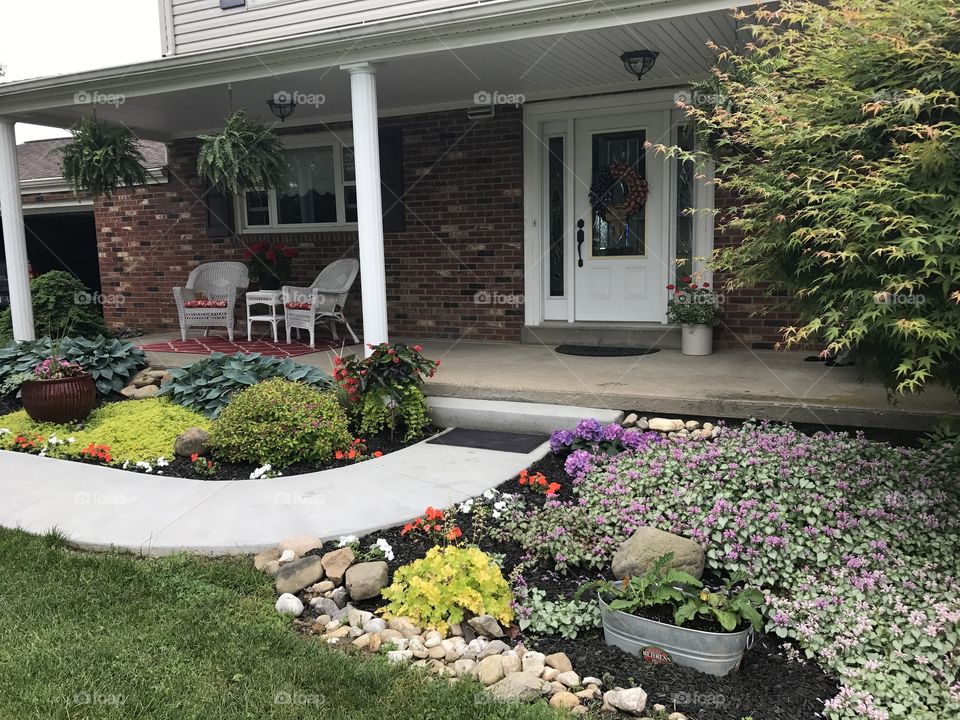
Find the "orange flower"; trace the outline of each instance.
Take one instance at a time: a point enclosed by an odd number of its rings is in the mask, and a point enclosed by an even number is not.
[[[462,532],[460,528],[455,526],[449,530],[446,534],[446,538],[451,541],[458,539],[462,536]]]
[[[342,450],[337,450],[335,453],[335,459],[340,460],[344,459],[344,454]]]
[[[373,453],[373,457],[377,458],[382,456],[383,455],[382,451],[381,451],[378,450]]]
[[[559,483],[553,482],[547,487],[546,494],[547,496],[551,496],[556,494],[560,490],[561,486]]]

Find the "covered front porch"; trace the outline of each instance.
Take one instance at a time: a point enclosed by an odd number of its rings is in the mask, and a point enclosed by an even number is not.
[[[826,367],[823,363],[804,361],[811,353],[742,349],[721,350],[708,357],[690,357],[673,348],[637,357],[582,357],[558,354],[551,345],[461,341],[423,340],[424,355],[442,360],[441,371],[425,385],[429,396],[480,400],[517,401],[634,411],[654,415],[714,420],[754,418],[797,423],[824,430],[850,427],[917,432],[932,429],[941,417],[956,412],[956,399],[942,387],[930,387],[922,396],[902,398],[896,405],[889,404],[885,390],[875,382],[861,382],[855,367]],[[334,355],[362,351],[360,346],[348,346],[301,356],[294,361],[331,370]],[[183,367],[205,356],[177,353],[148,353],[148,362],[159,367]],[[173,334],[162,334],[137,340],[144,343],[172,339]]]
[[[103,292],[126,300],[106,310],[112,323],[153,331],[170,329],[175,320],[170,293],[199,262],[240,259],[251,243],[265,239],[283,241],[302,252],[295,283],[309,282],[330,260],[353,256],[361,259],[360,292],[350,321],[362,326],[364,342],[381,343],[391,334],[422,338],[521,341],[524,328],[559,322],[647,323],[654,329],[665,325],[665,291],[679,259],[689,271],[712,247],[711,225],[681,217],[683,182],[674,166],[645,145],[678,142],[677,94],[706,74],[713,56],[706,43],[734,44],[737,29],[726,2],[625,3],[572,15],[572,7],[535,4],[511,16],[466,17],[441,25],[364,28],[174,57],[138,65],[0,86],[0,165],[4,230],[16,338],[33,338],[20,203],[16,185],[12,124],[21,120],[67,127],[96,110],[98,119],[170,144],[169,182],[164,186],[118,190],[114,198],[95,202]],[[218,205],[196,170],[196,136],[218,129],[225,114],[241,109],[277,128],[292,157],[288,189],[249,193]],[[608,227],[588,227],[586,245],[578,222],[592,215],[587,196],[598,167],[627,161],[650,186],[645,208],[625,217],[615,238]],[[620,55],[632,51],[657,52],[655,65],[640,78],[628,74]],[[270,114],[267,102],[293,101],[293,113],[281,121]],[[709,206],[707,189],[698,185],[693,201]],[[385,153],[384,131],[394,131],[394,152]],[[213,236],[213,225],[228,226],[227,236]]]

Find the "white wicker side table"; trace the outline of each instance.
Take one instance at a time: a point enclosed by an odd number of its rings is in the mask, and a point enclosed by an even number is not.
[[[273,341],[278,343],[278,324],[284,321],[282,310],[283,301],[281,290],[261,290],[246,292],[247,322],[247,340],[251,341],[253,322],[266,322],[271,324],[272,328]],[[252,307],[264,305],[269,308],[269,314],[253,314]],[[281,311],[278,315],[278,307]]]

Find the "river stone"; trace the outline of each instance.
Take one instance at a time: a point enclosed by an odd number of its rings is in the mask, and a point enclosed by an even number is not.
[[[281,555],[277,561],[278,565],[282,566],[290,563],[297,559],[297,555],[291,550],[288,549],[283,551]]]
[[[454,673],[459,677],[471,674],[476,665],[475,661],[471,659],[462,658],[455,661],[452,666]]]
[[[410,661],[413,656],[412,652],[408,650],[391,650],[386,653],[388,661],[392,663],[405,663]]]
[[[545,694],[544,684],[534,673],[518,672],[509,675],[488,687],[487,691],[500,702],[526,702],[534,700]]]
[[[645,709],[647,700],[647,693],[640,687],[635,688],[610,690],[603,694],[603,698],[604,704],[609,705],[616,709],[626,713],[640,716]]]
[[[294,561],[279,568],[275,578],[275,588],[278,593],[295,593],[318,581],[323,577],[324,571],[320,559],[315,556],[309,556]]]
[[[345,587],[338,587],[329,593],[328,597],[341,609],[347,606],[349,599],[349,595]]]
[[[346,571],[353,563],[355,559],[355,555],[353,551],[350,547],[344,547],[327,553],[322,556],[321,562],[327,578],[339,585],[342,581]]]
[[[484,685],[490,686],[498,682],[504,678],[502,663],[502,658],[498,655],[491,655],[479,661],[473,671],[474,676]]]
[[[331,619],[340,610],[334,602],[328,598],[316,597],[309,601],[310,606],[320,614],[328,616]]]
[[[303,613],[304,607],[302,602],[295,595],[288,593],[283,593],[276,602],[275,607],[278,613],[292,615],[297,618]]]
[[[669,553],[674,553],[670,566],[683,570],[697,578],[702,575],[704,567],[704,553],[700,545],[692,540],[648,526],[640,528],[620,546],[614,555],[612,563],[612,570],[614,578],[645,574],[662,555]]]
[[[561,691],[554,694],[549,701],[550,706],[555,708],[571,710],[580,705],[580,699],[575,695],[568,691]]]
[[[495,618],[490,615],[480,615],[468,620],[468,625],[474,629],[480,635],[495,638],[501,638],[504,634],[502,628]]]
[[[348,623],[353,627],[363,627],[365,623],[374,617],[372,613],[370,612],[351,607],[347,614]]]
[[[679,419],[670,419],[658,417],[649,418],[648,425],[649,429],[661,432],[677,432],[684,429],[685,425],[684,421]]]
[[[280,550],[291,550],[295,553],[297,557],[303,557],[309,552],[322,548],[324,542],[315,536],[307,535],[297,535],[285,539],[279,543]]]
[[[360,563],[346,568],[345,577],[345,585],[350,596],[355,602],[377,597],[382,589],[388,585],[388,564],[382,561]]]
[[[560,652],[545,656],[545,663],[547,667],[554,668],[561,672],[568,672],[573,670],[572,664],[567,655],[561,652]]]
[[[522,665],[520,657],[515,654],[511,655],[504,653],[502,656],[502,665],[505,676],[522,671]]]
[[[556,679],[558,681],[568,688],[579,686],[581,683],[580,678],[575,671],[566,671],[559,674]]]
[[[494,640],[487,644],[478,654],[478,659],[482,659],[491,655],[500,654],[509,649],[509,646],[501,640]]]
[[[210,437],[208,431],[196,426],[185,429],[176,439],[174,449],[176,456],[189,458],[194,454],[205,456],[210,452]],[[138,397],[135,391],[133,396]]]
[[[535,651],[527,651],[522,657],[522,671],[529,672],[539,677],[543,672],[545,668],[545,654]]]
[[[372,618],[363,623],[363,630],[368,633],[381,633],[386,630],[386,622],[380,618]]]
[[[427,652],[428,658],[436,660],[441,660],[445,659],[446,655],[446,650],[440,645],[428,648]]]
[[[444,638],[441,633],[435,630],[432,630],[424,634],[424,643],[427,649],[440,646]]]
[[[253,562],[256,569],[264,571],[269,563],[278,561],[281,555],[281,550],[278,548],[270,548],[259,553],[254,556]]]
[[[637,413],[629,413],[624,419],[621,424],[623,428],[630,428],[636,425],[639,419]]]

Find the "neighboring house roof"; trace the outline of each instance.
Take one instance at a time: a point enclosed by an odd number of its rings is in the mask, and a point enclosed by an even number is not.
[[[19,177],[21,181],[52,179],[62,178],[60,149],[70,142],[70,138],[53,139],[30,141],[17,146]],[[148,169],[160,168],[166,165],[167,160],[166,147],[163,143],[152,141],[139,141],[138,144]]]

